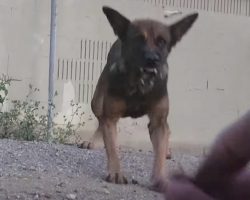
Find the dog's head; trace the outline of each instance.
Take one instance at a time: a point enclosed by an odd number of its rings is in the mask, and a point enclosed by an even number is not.
[[[152,83],[152,79],[157,76],[157,75],[163,79],[167,74],[167,58],[173,46],[175,46],[177,42],[181,40],[182,36],[187,32],[199,15],[197,13],[187,16],[181,20],[174,24],[169,26],[157,21],[148,19],[131,21],[122,15],[118,12],[108,7],[103,7],[103,11],[105,14],[115,33],[121,41],[122,47],[121,53],[125,63],[126,67],[131,68],[134,70],[140,71],[146,79],[150,80]],[[145,81],[142,77],[142,81],[145,82]]]

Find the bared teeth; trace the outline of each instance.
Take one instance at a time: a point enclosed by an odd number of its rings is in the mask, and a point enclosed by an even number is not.
[[[144,85],[145,85],[145,83],[143,79],[140,79],[141,84]]]
[[[150,80],[150,86],[151,88],[154,84],[154,81],[152,80]]]
[[[155,70],[152,68],[145,68],[145,71],[148,72],[153,72]]]
[[[156,68],[145,68],[144,70],[145,72],[154,73],[156,75],[158,72]]]
[[[161,72],[160,74],[160,78],[163,79],[163,76]]]

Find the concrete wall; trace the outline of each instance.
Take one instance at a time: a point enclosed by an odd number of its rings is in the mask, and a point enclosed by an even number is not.
[[[200,18],[190,32],[177,47],[170,58],[170,78],[169,87],[171,98],[171,125],[175,131],[182,134],[175,137],[184,137],[191,142],[195,140],[206,142],[213,138],[215,133],[227,124],[241,115],[250,108],[249,95],[250,87],[249,80],[250,70],[249,66],[250,60],[250,19],[245,17],[237,17],[230,15],[223,15],[207,13],[201,13]]]
[[[249,79],[250,71],[249,63],[250,59],[250,18],[245,15],[228,14],[198,9],[200,15],[198,20],[190,31],[172,52],[169,59],[170,71],[169,89],[170,99],[170,118],[169,118],[173,141],[196,144],[208,144],[223,127],[243,114],[250,106],[250,83]],[[56,87],[60,95],[56,100],[56,106],[61,114],[70,114],[69,101],[73,99],[82,103],[88,114],[86,116],[87,124],[82,133],[86,134],[86,130],[93,131],[96,122],[87,120],[91,114],[89,105],[83,94],[88,85],[94,87],[100,72],[100,66],[105,64],[105,58],[96,60],[97,45],[113,43],[115,37],[107,21],[101,10],[102,5],[110,5],[120,11],[131,19],[138,18],[154,18],[172,24],[172,19],[168,20],[163,18],[163,9],[161,3],[154,5],[150,1],[132,0],[58,0],[57,54],[58,62],[56,76]],[[49,46],[50,0],[0,0],[0,72],[23,81],[13,83],[10,90],[10,98],[24,98],[28,91],[28,84],[30,83],[41,89],[40,93],[34,97],[46,103],[47,97],[48,64]],[[147,119],[143,118],[136,121],[125,119],[120,123],[121,139],[125,144],[136,143],[147,143],[149,139],[145,136]],[[86,82],[82,77],[76,80],[65,76],[69,76],[82,74],[85,68],[94,73],[94,79]],[[167,9],[181,10],[185,14],[197,9],[188,9],[175,5],[168,5]],[[92,46],[90,52],[95,51],[93,58],[85,58],[84,54],[89,42]],[[65,72],[66,68],[70,71],[72,62],[73,72]],[[179,15],[173,19],[179,19]],[[90,67],[94,65],[94,70]]]

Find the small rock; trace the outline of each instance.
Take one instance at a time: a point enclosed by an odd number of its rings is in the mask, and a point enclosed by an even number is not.
[[[36,171],[36,168],[33,166],[31,166],[30,169],[32,171]]]
[[[132,184],[137,185],[138,183],[138,181],[134,179],[132,179]]]
[[[39,199],[39,194],[35,194],[34,197],[34,199]]]
[[[66,196],[68,200],[75,200],[77,196],[75,195],[77,194],[67,194]]]
[[[41,193],[41,196],[43,196],[48,199],[52,198],[51,197],[51,195],[49,194],[44,194],[42,195]]]
[[[108,190],[104,188],[104,193],[106,194],[110,194],[109,190]]]
[[[65,183],[63,182],[60,183],[56,186],[60,187],[64,187],[65,185]]]

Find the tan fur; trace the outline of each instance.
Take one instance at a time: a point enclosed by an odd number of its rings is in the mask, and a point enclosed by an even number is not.
[[[123,101],[109,96],[103,92],[104,90],[98,89],[104,84],[100,81],[97,86],[96,92],[92,101],[92,108],[94,113],[97,117],[99,122],[99,126],[93,138],[93,142],[99,136],[103,133],[103,138],[106,150],[108,161],[108,170],[109,174],[107,178],[109,182],[120,183],[126,183],[127,181],[123,175],[120,166],[117,150],[117,123],[119,119],[123,114],[126,108],[125,102]],[[155,155],[155,159],[154,164],[152,175],[153,182],[156,186],[160,182],[165,178],[165,160],[168,148],[168,143],[170,132],[169,127],[167,122],[167,118],[169,109],[168,97],[167,96],[158,101],[150,110],[148,114],[150,121],[149,130],[150,136],[153,146]],[[102,99],[102,101],[97,101],[97,99]]]
[[[169,102],[167,97],[164,97],[157,103],[152,107],[149,113],[149,120],[150,118],[149,127],[149,131],[151,142],[152,142],[155,155],[154,165],[153,170],[152,178],[153,182],[153,184],[157,184],[162,181],[163,181],[162,178],[165,178],[165,160],[168,148],[169,148],[169,140],[170,130],[167,122],[167,118],[169,110]]]
[[[106,95],[100,97],[104,100],[102,101],[97,101],[93,102],[92,100],[92,105],[93,111],[97,111],[99,113],[94,113],[97,117],[98,115],[99,126],[96,132],[94,137],[96,138],[98,134],[102,133],[103,135],[103,139],[106,150],[108,161],[108,172],[109,174],[106,181],[123,184],[121,183],[127,183],[127,180],[123,175],[120,168],[120,164],[117,151],[117,123],[119,119],[122,115],[125,110],[125,104],[122,100],[118,100],[111,97],[107,95],[107,92]],[[98,93],[99,95],[103,95],[103,93]],[[101,86],[99,85],[98,84],[97,88]]]

